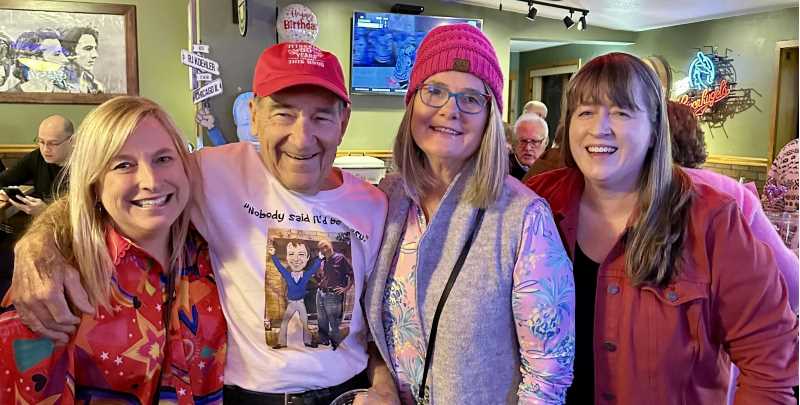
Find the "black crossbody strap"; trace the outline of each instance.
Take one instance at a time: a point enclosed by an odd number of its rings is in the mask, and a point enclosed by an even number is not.
[[[483,217],[485,213],[485,209],[481,208],[478,211],[467,240],[464,245],[445,286],[436,308],[433,319],[427,347],[423,374],[418,393],[419,399],[419,403],[423,403],[424,399],[427,376],[432,360],[434,350],[438,324],[440,316],[450,292],[462,267],[473,242],[475,236],[482,222]]]

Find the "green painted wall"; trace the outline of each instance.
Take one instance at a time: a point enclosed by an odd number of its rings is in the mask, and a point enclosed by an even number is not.
[[[180,64],[179,51],[187,46],[187,22],[186,1],[165,0],[80,0],[86,2],[99,3],[136,4],[137,17],[140,95],[151,98],[162,105],[172,116],[182,133],[192,138],[194,131],[193,111],[186,68]],[[0,144],[32,144],[40,121],[48,115],[56,113],[62,114],[74,121],[77,126],[83,118],[94,106],[87,105],[28,104],[0,104]]]
[[[495,46],[503,72],[509,72],[510,39],[565,40],[579,40],[634,41],[636,34],[632,32],[618,31],[596,28],[583,32],[565,30],[561,21],[541,18],[532,24],[520,14],[514,14],[481,7],[467,6],[439,1],[414,1],[410,3],[424,5],[426,15],[479,18],[483,19],[483,30]],[[375,96],[353,95],[353,110],[348,131],[339,150],[354,149],[390,149],[404,109],[403,98],[396,96]],[[315,0],[311,1],[299,1],[314,10],[320,23],[320,34],[317,41],[317,45],[336,54],[341,60],[348,84],[352,11],[375,11],[388,12],[396,0],[353,0],[349,1]],[[299,2],[295,0],[282,0],[277,2],[279,6]],[[508,100],[508,87],[506,83],[504,100]]]
[[[631,51],[632,46],[618,45],[605,46],[595,45],[570,44],[533,51],[519,53],[518,75],[520,78],[518,85],[519,96],[518,101],[518,111],[522,112],[522,108],[529,100],[529,95],[527,92],[527,79],[529,72],[532,68],[557,64],[568,61],[579,60],[583,63],[597,56],[614,51]]]
[[[738,88],[751,88],[761,94],[752,93],[757,105],[727,120],[724,125],[725,131],[705,128],[708,151],[712,154],[766,158],[768,154],[770,123],[775,90],[777,61],[775,55],[775,42],[798,39],[798,7],[777,11],[683,25],[638,33],[635,44],[627,47],[598,47],[583,45],[571,45],[520,54],[520,74],[525,75],[529,66],[550,63],[561,60],[581,58],[584,63],[592,57],[614,50],[621,50],[643,56],[661,54],[670,62],[675,81],[686,76],[690,59],[703,46],[716,46],[722,55],[726,48],[730,49],[729,56],[733,57],[737,76]]]

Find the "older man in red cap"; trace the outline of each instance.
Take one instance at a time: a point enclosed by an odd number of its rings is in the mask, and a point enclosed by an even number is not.
[[[200,171],[192,216],[193,223],[208,241],[228,328],[229,343],[225,373],[224,402],[243,404],[328,404],[343,392],[370,386],[369,403],[399,403],[392,378],[380,357],[367,350],[367,327],[360,304],[365,282],[377,258],[388,202],[380,191],[355,177],[331,166],[350,117],[350,104],[340,63],[334,55],[307,43],[282,43],[266,49],[257,61],[253,81],[254,98],[250,105],[253,131],[261,143],[260,153],[248,142],[203,149],[195,155]],[[29,326],[47,336],[63,340],[77,318],[70,312],[60,293],[48,300],[36,299],[65,289],[74,305],[85,312],[91,311],[74,270],[34,269],[36,258],[53,253],[49,235],[38,233],[19,242],[17,274],[12,289],[18,311],[28,311]],[[296,288],[300,280],[282,278],[275,263],[298,268],[297,274],[312,273],[325,262],[314,249],[290,249],[296,245],[316,246],[319,240],[331,240],[333,249],[350,259],[353,285],[343,303],[344,321],[339,325],[337,346],[318,338],[313,314],[317,313],[313,289],[306,293],[311,299],[299,299],[305,289]],[[307,319],[282,320],[288,304],[288,296],[293,297],[292,306],[305,305]],[[302,322],[310,322],[313,339],[304,338]]]

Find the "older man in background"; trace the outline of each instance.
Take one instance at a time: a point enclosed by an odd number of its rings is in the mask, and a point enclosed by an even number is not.
[[[513,149],[509,157],[509,174],[521,181],[529,169],[544,152],[549,140],[547,123],[542,117],[534,113],[524,113],[517,120],[514,126],[512,145]]]
[[[36,141],[38,148],[24,156],[17,164],[0,174],[0,187],[15,186],[32,183],[34,188],[31,195],[20,197],[18,201],[10,200],[4,192],[0,191],[0,202],[8,201],[18,209],[29,215],[36,215],[42,211],[55,192],[62,169],[72,151],[72,144],[71,140],[74,129],[73,123],[68,119],[60,115],[51,115],[43,120],[39,127]]]
[[[22,195],[13,200],[0,190],[0,205],[12,204],[20,212],[8,218],[0,217],[1,224],[0,229],[0,297],[4,296],[10,285],[14,260],[13,249],[15,241],[30,221],[32,216],[37,215],[45,209],[60,181],[61,172],[72,150],[71,138],[74,131],[72,122],[60,115],[51,115],[41,122],[36,140],[38,148],[27,154],[15,165],[4,171],[0,162],[0,187],[5,187],[32,184],[34,189],[30,195]]]

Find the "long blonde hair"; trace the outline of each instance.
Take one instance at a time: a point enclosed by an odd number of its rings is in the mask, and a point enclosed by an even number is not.
[[[111,290],[111,278],[114,266],[106,244],[106,228],[114,223],[103,208],[97,191],[98,185],[108,170],[109,163],[119,152],[128,138],[143,119],[151,117],[157,120],[171,137],[188,179],[196,172],[187,151],[186,144],[169,116],[158,104],[146,98],[121,96],[105,102],[86,116],[75,135],[73,152],[65,167],[70,177],[67,199],[69,214],[57,228],[71,230],[71,257],[80,272],[82,284],[86,288],[92,305],[108,307]],[[170,228],[170,259],[165,270],[171,274],[174,268],[181,266],[189,222],[188,210],[184,210]]]
[[[567,167],[578,167],[570,150],[569,133],[569,120],[579,104],[601,104],[607,102],[625,109],[638,110],[644,109],[650,113],[653,146],[647,153],[638,181],[639,191],[637,208],[632,216],[633,224],[624,236],[626,272],[634,285],[650,285],[663,286],[672,281],[679,271],[681,253],[688,222],[688,212],[692,204],[691,182],[683,172],[673,165],[667,113],[663,91],[656,73],[635,56],[623,53],[610,53],[591,60],[569,82],[559,129],[564,135],[563,157]]]
[[[508,155],[502,116],[494,97],[491,97],[487,121],[478,150],[469,160],[475,163],[474,174],[467,184],[464,199],[476,208],[487,208],[497,200],[501,194],[505,177],[508,172]],[[411,127],[411,121],[413,114],[413,106],[418,93],[410,100],[398,129],[393,149],[395,171],[399,172],[404,181],[405,192],[416,202],[420,203],[423,195],[435,188],[437,180],[433,175],[426,155],[413,139]]]

